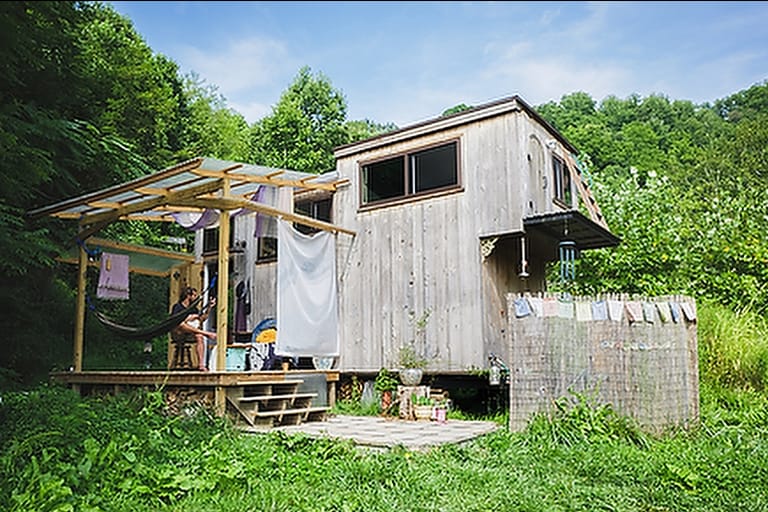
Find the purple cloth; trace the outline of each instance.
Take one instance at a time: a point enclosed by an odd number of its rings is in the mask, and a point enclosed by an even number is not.
[[[114,254],[103,252],[101,256],[99,280],[97,290],[97,297],[102,299],[113,300],[125,300],[129,299],[129,256],[121,254]]]
[[[219,216],[218,210],[206,209],[202,214],[198,213],[190,213],[186,212],[180,213],[173,213],[172,216],[178,224],[190,231],[195,231],[212,225],[218,222]]]

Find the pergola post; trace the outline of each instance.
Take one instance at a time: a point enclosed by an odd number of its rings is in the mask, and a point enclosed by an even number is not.
[[[84,247],[79,247],[78,256],[78,268],[77,291],[74,337],[73,356],[73,365],[74,371],[78,372],[82,371],[82,363],[84,336],[85,315],[86,293],[86,281],[88,261],[88,255]]]
[[[228,340],[229,276],[229,260],[230,214],[229,210],[221,210],[219,218],[218,263],[217,292],[217,301],[216,305],[217,311],[216,322],[217,344],[215,371],[226,371],[226,356]],[[224,416],[226,408],[226,399],[224,387],[216,386],[214,400],[217,414]],[[222,182],[222,197],[230,197],[230,182],[226,177]]]

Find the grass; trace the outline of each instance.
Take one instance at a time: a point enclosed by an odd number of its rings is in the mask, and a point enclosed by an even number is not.
[[[455,511],[519,510],[524,511],[677,511],[768,510],[768,401],[760,392],[725,390],[705,386],[702,390],[702,422],[699,428],[655,437],[639,432],[630,421],[584,400],[550,418],[536,418],[525,433],[511,433],[503,429],[466,445],[441,447],[425,452],[412,452],[400,447],[379,453],[361,452],[350,443],[274,433],[245,436],[203,410],[184,417],[164,415],[158,392],[83,400],[64,389],[45,387],[32,392],[5,394],[0,411],[0,509],[9,511],[38,510],[225,511],[383,511],[388,510]]]
[[[534,417],[525,432],[511,433],[506,428],[465,445],[440,447],[417,453],[399,447],[383,452],[363,452],[348,442],[272,433],[244,435],[204,409],[195,409],[183,416],[166,415],[160,392],[83,399],[67,389],[45,386],[26,392],[0,394],[0,510],[19,511],[346,511],[576,511],[665,512],[678,511],[768,511],[768,396],[765,392],[765,322],[748,311],[736,315],[712,306],[700,307],[701,424],[689,430],[672,430],[661,435],[644,434],[632,421],[582,396],[562,402],[554,415]],[[377,403],[364,409],[352,402],[338,405],[337,414],[377,414]],[[472,419],[460,411],[451,411],[457,417]],[[506,416],[493,418],[506,425]]]

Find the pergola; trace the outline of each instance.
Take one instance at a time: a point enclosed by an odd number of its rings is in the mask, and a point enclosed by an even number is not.
[[[146,176],[30,211],[27,215],[32,219],[48,216],[77,221],[79,229],[76,240],[84,243],[109,224],[119,221],[134,220],[165,222],[174,222],[173,213],[202,212],[213,209],[219,211],[218,268],[226,268],[229,260],[230,216],[234,210],[244,209],[331,232],[355,235],[353,231],[328,223],[250,200],[261,186],[286,187],[301,190],[320,190],[333,192],[348,181],[325,176],[210,158],[195,158]],[[82,361],[86,303],[86,271],[89,263],[87,251],[80,245],[76,258],[79,267],[74,345],[74,371],[82,371]],[[226,300],[217,301],[216,332],[228,334],[228,304]],[[221,272],[217,281],[217,296],[227,298],[229,282],[227,272]],[[226,351],[219,349],[215,363],[216,371],[224,371],[226,364]],[[166,258],[172,267],[174,258],[165,252],[151,251],[157,259]],[[137,251],[126,244],[112,242],[111,249]],[[104,240],[96,239],[94,243],[107,244]],[[191,256],[179,256],[180,261]]]

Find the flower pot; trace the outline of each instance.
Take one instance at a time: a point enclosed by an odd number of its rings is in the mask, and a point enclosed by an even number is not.
[[[430,405],[414,405],[414,415],[417,421],[430,421],[432,418],[433,410],[434,406]]]
[[[406,386],[418,386],[421,381],[423,373],[422,369],[418,368],[408,368],[400,371],[399,375],[402,383]]]
[[[383,412],[386,412],[392,404],[392,391],[389,390],[381,392],[381,408]]]

